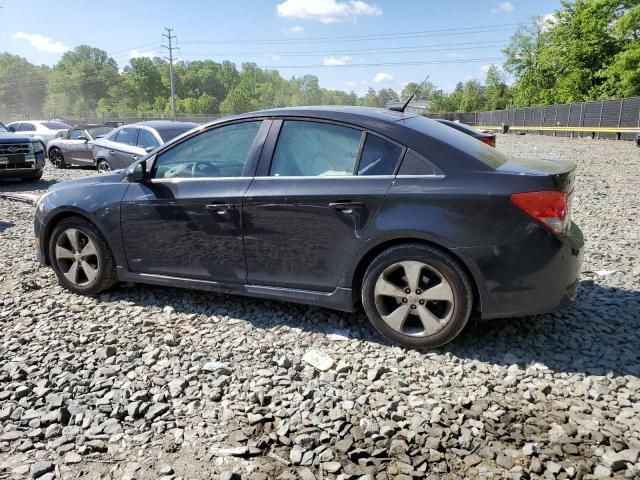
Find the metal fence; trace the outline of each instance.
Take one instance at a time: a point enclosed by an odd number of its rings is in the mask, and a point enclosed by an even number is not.
[[[434,118],[444,118],[452,120],[458,120],[469,125],[498,127],[503,124],[519,127],[583,127],[637,128],[640,132],[640,97],[631,97],[620,99],[572,103],[546,106],[475,112],[457,112],[434,114],[430,113],[425,115]],[[589,132],[568,130],[560,132],[538,132],[542,134],[546,134],[562,136],[591,136]],[[616,133],[597,133],[603,138],[617,138]],[[621,134],[621,138],[632,139],[636,135],[627,132]]]

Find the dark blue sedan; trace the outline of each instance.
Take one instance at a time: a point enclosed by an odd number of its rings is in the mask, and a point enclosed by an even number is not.
[[[582,233],[571,220],[570,206],[574,185],[574,164],[541,160],[513,160],[468,135],[422,116],[385,110],[351,107],[305,107],[262,111],[222,119],[177,137],[136,162],[129,169],[54,185],[38,204],[34,228],[41,262],[53,268],[63,286],[76,293],[96,294],[122,281],[193,288],[299,302],[352,312],[362,306],[374,326],[387,338],[409,347],[434,347],[451,341],[463,328],[473,312],[484,318],[534,314],[562,308],[574,297],[583,249]]]

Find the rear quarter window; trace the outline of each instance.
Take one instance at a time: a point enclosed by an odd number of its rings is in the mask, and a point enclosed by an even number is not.
[[[469,156],[473,157],[485,165],[493,169],[497,169],[511,160],[508,157],[496,149],[487,145],[460,131],[425,117],[415,116],[404,120],[404,125],[411,129],[448,144],[461,151]]]

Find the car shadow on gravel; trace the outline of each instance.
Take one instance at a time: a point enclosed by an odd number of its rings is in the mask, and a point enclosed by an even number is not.
[[[460,336],[451,344],[440,349],[462,358],[474,359],[504,366],[516,364],[523,368],[534,363],[539,363],[556,372],[581,373],[591,375],[640,376],[640,291],[608,287],[587,280],[580,282],[576,301],[565,309],[554,313],[528,317],[491,320],[478,320],[470,323]]]
[[[549,314],[519,318],[471,321],[455,341],[434,351],[442,354],[448,353],[462,359],[473,360],[504,366],[516,364],[523,368],[533,364],[541,364],[556,372],[581,373],[592,375],[640,375],[640,292],[601,286],[589,280],[580,283],[576,302],[564,310]],[[169,304],[177,313],[225,316],[249,322],[257,329],[271,329],[283,325],[310,333],[325,334],[333,329],[348,328],[352,338],[386,347],[394,345],[377,334],[361,311],[354,314],[337,312],[321,308],[276,301],[187,290],[135,285],[119,287],[108,294],[108,300],[124,300],[140,306],[154,306],[162,309]]]

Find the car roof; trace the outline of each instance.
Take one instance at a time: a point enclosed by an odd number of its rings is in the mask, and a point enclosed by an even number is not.
[[[370,107],[346,106],[301,106],[297,107],[276,108],[246,113],[245,116],[307,116],[330,119],[338,117],[353,117],[354,121],[358,119],[363,120],[367,119],[391,122],[395,122],[416,116],[416,114],[405,112],[399,112],[382,108]]]
[[[138,126],[144,126],[160,130],[170,129],[176,127],[190,127],[192,128],[198,126],[198,124],[193,122],[187,122],[167,120],[150,120],[152,121],[147,121],[132,123],[134,124],[123,125],[123,127]]]
[[[74,129],[81,129],[98,128],[100,127],[113,128],[108,125],[100,124],[78,124],[71,127]]]

